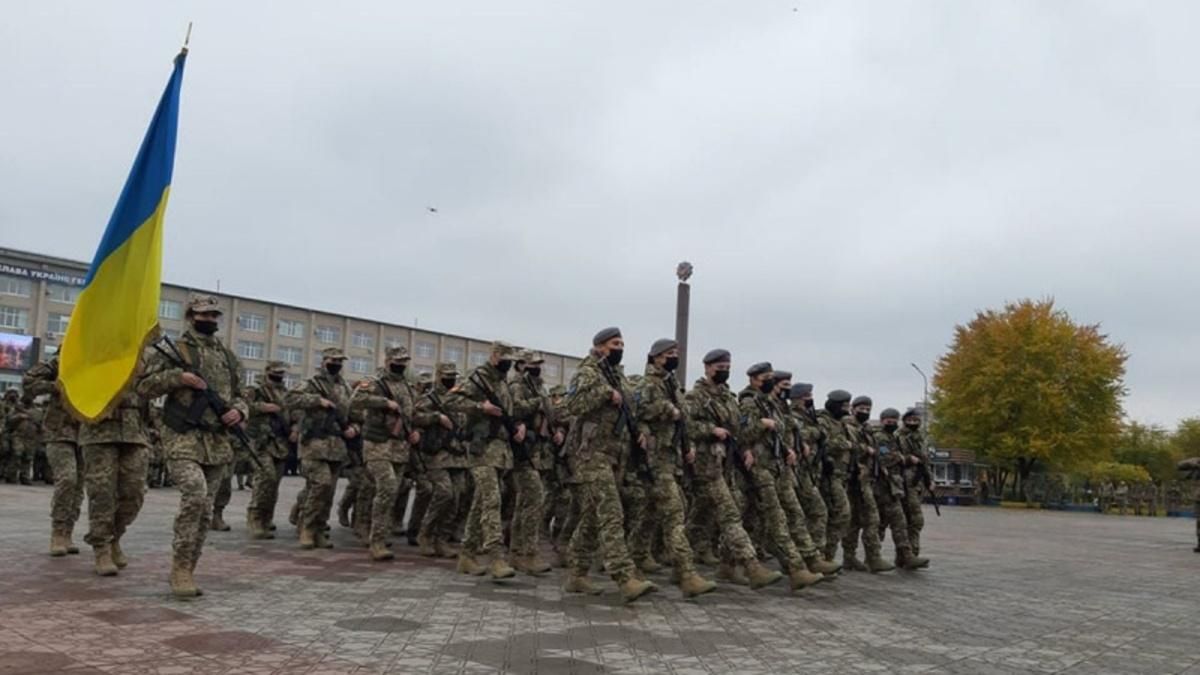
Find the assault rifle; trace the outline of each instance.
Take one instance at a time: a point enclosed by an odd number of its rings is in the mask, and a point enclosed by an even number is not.
[[[668,390],[668,396],[672,404],[679,413],[679,417],[675,422],[675,427],[672,439],[673,446],[678,452],[685,476],[689,478],[694,477],[694,466],[688,463],[686,457],[689,440],[687,425],[687,414],[685,409],[681,404],[678,397],[679,387],[673,372],[668,374],[665,383]]]
[[[407,442],[412,433],[410,425],[405,421],[402,410],[395,411],[396,419],[388,433],[394,438],[402,438]],[[425,465],[418,448],[411,448],[410,457],[418,472],[423,474],[425,470]],[[381,376],[376,379],[384,396],[390,400],[399,402],[384,378]]]
[[[321,397],[333,402],[335,407],[325,410],[326,420],[332,419],[341,434],[349,456],[354,461],[360,466],[365,466],[365,462],[362,454],[363,442],[361,433],[357,433],[353,439],[346,439],[344,434],[352,426],[346,415],[342,413],[336,402],[328,391],[324,387],[316,377],[309,380],[317,390]]]
[[[477,387],[489,403],[501,409],[500,421],[507,432],[509,445],[513,452],[514,460],[527,461],[529,457],[529,451],[525,442],[516,442],[517,423],[512,417],[510,411],[504,406],[491,386],[486,383],[477,370],[468,379]]]
[[[924,461],[917,465],[917,474],[925,488],[929,492],[935,511],[936,515],[940,517],[940,509],[937,492],[935,492],[931,474],[927,465]]]
[[[743,461],[739,445],[736,440],[732,427],[722,417],[718,411],[714,401],[710,399],[708,403],[709,412],[717,426],[725,429],[729,433],[724,441],[727,449],[727,457],[730,463],[737,469],[743,478],[748,490],[756,492],[757,488],[754,482],[752,471]]]
[[[211,409],[219,420],[233,408],[210,386],[202,390],[193,389],[193,398],[186,419],[191,425],[197,425],[206,410]],[[173,341],[164,335],[151,346],[173,366],[193,375],[203,378],[187,361]],[[257,456],[241,423],[234,425],[226,425],[225,429],[233,436],[247,453],[254,464],[260,469],[265,470],[264,466]]]
[[[631,458],[636,468],[637,475],[644,480],[655,482],[655,477],[648,456],[638,441],[638,434],[635,421],[627,403],[627,396],[619,377],[611,365],[602,357],[597,360],[599,368],[608,385],[620,394],[621,402],[618,418],[615,424],[614,433],[619,435],[622,422],[626,428],[631,454]]]

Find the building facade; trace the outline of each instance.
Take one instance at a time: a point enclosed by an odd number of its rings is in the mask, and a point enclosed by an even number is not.
[[[457,335],[240,296],[163,283],[159,312],[160,325],[167,336],[176,337],[186,328],[184,317],[188,295],[196,291],[217,296],[224,310],[219,335],[239,357],[245,370],[246,385],[258,381],[268,360],[280,360],[289,363],[288,386],[296,385],[320,365],[320,350],[340,346],[348,356],[344,373],[349,381],[370,375],[382,364],[386,347],[405,346],[412,356],[413,371],[430,374],[438,361],[453,361],[465,373],[488,360],[491,340]],[[39,337],[44,356],[60,346],[88,269],[87,263],[0,247],[0,332]],[[544,351],[543,379],[548,386],[570,382],[580,358]],[[0,390],[19,385],[21,372],[0,369]]]

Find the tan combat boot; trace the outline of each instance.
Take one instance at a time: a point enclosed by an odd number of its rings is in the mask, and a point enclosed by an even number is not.
[[[630,603],[647,594],[657,591],[657,586],[651,582],[643,579],[638,579],[634,577],[630,577],[619,584],[619,588],[622,598],[625,603]]]
[[[656,561],[653,557],[648,555],[636,562],[637,569],[646,574],[652,574],[662,570],[662,565]]]
[[[896,568],[893,564],[889,563],[880,556],[876,555],[867,559],[866,566],[872,574],[892,571]]]
[[[568,573],[563,588],[563,592],[576,594],[597,595],[603,591],[592,584],[590,577],[586,573],[580,574]]]
[[[717,575],[718,580],[742,586],[752,585],[752,581],[735,565],[731,563],[722,562],[718,568]],[[761,568],[761,564],[755,560],[754,563]]]
[[[56,526],[52,528],[49,553],[50,557],[62,557],[67,555],[67,550],[70,542],[69,537],[62,528]]]
[[[864,572],[869,571],[869,567],[853,555],[846,555],[844,558],[843,569],[849,571]]]
[[[790,586],[792,591],[797,591],[822,581],[824,575],[809,571],[806,567],[798,566],[789,573]]]
[[[694,571],[681,575],[678,585],[685,598],[696,597],[713,591],[717,588],[717,584],[711,581],[706,580]]]
[[[324,528],[320,528],[315,532],[313,537],[314,543],[317,548],[332,549],[333,545],[330,539],[330,533],[328,529]]]
[[[418,534],[418,554],[425,557],[437,557],[438,553],[436,547],[429,537],[423,534]]]
[[[825,560],[819,556],[815,555],[809,558],[805,558],[805,563],[810,571],[824,575],[830,582],[841,569],[841,566],[835,562]]]
[[[541,575],[552,571],[552,566],[535,553],[534,555],[529,558],[530,573],[534,575]]]
[[[448,544],[444,541],[440,539],[435,539],[433,543],[436,557],[447,559],[453,559],[458,557],[458,553]]]
[[[173,559],[169,582],[172,594],[178,598],[190,598],[199,596],[201,593],[195,584],[192,571],[189,565],[175,562]]]
[[[721,561],[717,556],[713,554],[711,550],[707,550],[696,554],[695,559],[696,563],[711,566],[715,566],[719,565]]]
[[[922,569],[928,567],[930,563],[928,559],[913,555],[910,549],[897,550],[896,565],[905,570],[913,570]]]
[[[748,584],[751,589],[760,589],[775,583],[781,580],[783,576],[780,572],[768,569],[757,560],[751,559],[745,563],[748,579]]]
[[[63,530],[66,542],[66,550],[69,555],[79,554],[81,549],[72,542],[73,525],[67,527]]]
[[[388,549],[383,541],[375,541],[370,543],[369,552],[369,556],[372,561],[385,561],[394,559],[394,554]]]
[[[230,531],[231,527],[223,521],[223,511],[216,511],[213,515],[210,524],[210,529],[214,531]]]
[[[99,545],[94,547],[95,565],[95,571],[100,576],[116,576],[119,572],[118,568],[113,561],[111,546],[107,545]]]
[[[463,574],[474,576],[481,576],[487,571],[486,568],[479,564],[473,556],[465,552],[461,552],[458,557],[457,572]]]
[[[119,540],[114,539],[111,545],[111,554],[114,564],[120,569],[124,569],[128,564],[128,560],[119,544]]]
[[[315,548],[315,538],[311,529],[301,526],[299,533],[299,545],[301,549],[310,550]]]
[[[514,569],[506,562],[502,556],[495,555],[487,569],[487,571],[492,580],[500,580],[512,578],[516,573]]]

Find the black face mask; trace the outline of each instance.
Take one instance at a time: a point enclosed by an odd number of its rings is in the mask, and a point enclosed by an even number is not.
[[[447,378],[440,381],[443,387],[444,387],[448,390],[453,389],[456,384],[456,378]]]
[[[284,382],[284,376],[280,375],[269,375],[268,377],[269,381],[276,384],[280,384]]]
[[[790,388],[786,388],[780,391],[778,395],[780,399],[786,401],[790,399]]]
[[[497,370],[503,374],[507,374],[511,368],[514,363],[510,360],[504,359],[506,360],[500,360],[496,365]]]
[[[405,372],[407,367],[406,364],[389,364],[389,370],[392,374],[399,375],[403,375]]]
[[[804,408],[810,410],[814,408],[814,400],[810,398],[804,400],[803,403]]]
[[[675,371],[678,367],[679,363],[679,357],[667,357],[665,361],[664,366],[665,370],[671,372]]]
[[[859,423],[864,424],[868,422],[870,418],[870,412],[854,412],[855,418]]]
[[[892,423],[887,424],[883,424],[882,427],[885,431],[890,433],[896,431],[899,425]]]
[[[773,379],[769,379],[759,384],[759,390],[763,393],[769,394],[774,387],[775,383]]]
[[[338,375],[342,369],[342,364],[339,362],[333,362],[325,365],[325,369],[328,374],[334,376]]]
[[[614,366],[620,365],[623,355],[623,349],[612,349],[605,358],[609,365]]]
[[[541,373],[541,367],[528,367],[524,370],[528,375],[534,378],[540,377]]]
[[[218,329],[218,324],[216,321],[200,320],[194,320],[193,325],[194,329],[200,334],[208,336],[215,334]]]
[[[717,384],[723,384],[727,382],[730,374],[730,370],[716,370],[713,375],[712,381]]]
[[[905,423],[905,427],[911,431],[915,431],[919,430],[920,426],[919,422],[915,423]]]

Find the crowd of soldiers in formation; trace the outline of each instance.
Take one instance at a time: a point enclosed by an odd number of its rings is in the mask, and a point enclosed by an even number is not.
[[[642,376],[623,374],[624,340],[618,328],[601,329],[567,388],[542,385],[540,355],[496,341],[487,362],[465,375],[452,363],[439,363],[428,381],[413,377],[404,347],[388,348],[385,364],[374,377],[350,385],[342,378],[343,351],[326,348],[319,371],[290,391],[284,384],[287,364],[271,361],[260,384],[242,390],[241,363],[215,335],[221,310],[215,297],[198,295],[187,303],[188,330],[175,341],[161,340],[147,349],[137,377],[99,422],[79,425],[67,412],[56,388],[57,358],[37,364],[23,377],[24,396],[48,398],[40,429],[53,481],[50,556],[79,553],[71,538],[85,493],[88,500],[88,532],[97,575],[114,576],[130,562],[119,542],[141,509],[148,474],[161,482],[164,472],[181,494],[174,525],[169,585],[178,598],[202,595],[193,577],[208,530],[229,530],[223,512],[230,499],[232,476],[253,464],[245,528],[251,539],[275,539],[278,493],[291,447],[297,447],[305,484],[289,514],[301,549],[331,548],[330,526],[338,478],[349,480],[337,509],[340,525],[351,528],[372,561],[391,560],[393,536],[407,536],[422,556],[456,558],[458,573],[499,580],[563,569],[565,593],[601,593],[590,574],[600,568],[614,580],[627,603],[658,589],[646,576],[669,566],[671,580],[687,598],[712,591],[717,583],[701,576],[700,567],[716,567],[716,581],[760,589],[785,579],[793,591],[834,579],[844,570],[878,573],[928,567],[920,552],[924,497],[932,490],[920,415],[888,409],[872,420],[872,400],[837,389],[815,406],[812,387],[765,362],[752,364],[740,392],[730,386],[733,356],[721,348],[704,355],[704,374],[686,391],[675,378],[680,349],[670,338],[652,343]],[[895,558],[887,560],[881,549],[890,530]]]

